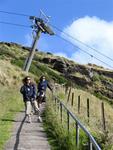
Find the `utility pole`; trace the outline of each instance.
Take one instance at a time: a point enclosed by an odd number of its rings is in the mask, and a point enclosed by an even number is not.
[[[30,19],[32,19],[34,21],[34,25],[32,27],[35,29],[36,35],[33,42],[31,49],[29,53],[29,55],[25,62],[23,70],[27,72],[29,71],[32,61],[33,57],[34,57],[35,51],[37,44],[38,40],[40,37],[41,33],[45,33],[46,35],[46,33],[50,35],[54,35],[54,33],[51,29],[47,24],[48,23],[45,23],[43,19],[35,17],[36,16],[31,16]]]

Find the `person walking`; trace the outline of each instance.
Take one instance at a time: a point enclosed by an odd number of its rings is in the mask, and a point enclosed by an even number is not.
[[[38,89],[37,94],[37,99],[39,110],[41,107],[42,102],[45,102],[46,100],[46,92],[47,86],[52,92],[52,89],[47,80],[46,79],[46,78],[43,74],[40,78],[37,89]],[[39,118],[40,122],[42,120],[40,116]]]
[[[46,79],[46,78],[43,74],[40,78],[37,89],[38,89],[37,96],[38,97],[36,98],[41,102],[39,103],[44,102],[46,101],[46,89],[48,88],[52,91],[53,91],[51,87]],[[40,100],[42,96],[42,100],[40,101],[39,98]]]
[[[21,94],[23,95],[23,99],[25,106],[25,113],[28,118],[28,122],[31,123],[31,116],[32,106],[34,106],[35,112],[36,110],[39,114],[39,110],[38,105],[36,99],[36,87],[34,83],[32,81],[31,83],[31,78],[28,76],[24,78],[23,81],[23,85],[20,89]]]

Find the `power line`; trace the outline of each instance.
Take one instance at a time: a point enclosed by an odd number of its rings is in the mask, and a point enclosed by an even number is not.
[[[95,51],[99,54],[112,61],[113,61],[113,59],[110,57],[101,52],[100,52],[96,49],[88,45],[81,41],[76,38],[75,38],[69,34],[63,31],[57,27],[51,24],[50,23],[51,26],[59,31],[72,39],[80,43],[93,50],[94,51]]]
[[[12,22],[6,22],[0,21],[0,24],[4,24],[9,25],[17,26],[25,28],[31,28],[31,26],[24,25],[20,24],[10,23]]]
[[[101,52],[100,52],[96,49],[81,41],[76,38],[75,38],[67,33],[63,31],[54,25],[50,24],[51,26],[61,32],[67,36],[80,43],[91,49],[104,57],[112,61],[113,61],[113,59],[110,57]],[[17,15],[21,16],[30,17],[31,15],[20,13],[11,12],[7,11],[0,10],[0,13],[4,13],[13,15]]]
[[[109,67],[113,69],[113,66],[112,66],[105,62],[96,57],[88,52],[84,50],[76,45],[75,45],[69,41],[62,37],[57,34],[55,34],[56,36],[71,44],[72,45],[85,53],[91,57],[92,57],[104,64]]]
[[[57,27],[51,24],[50,23],[51,26],[59,31],[67,36],[80,43],[91,49],[95,51],[106,58],[112,61],[113,61],[113,59],[106,55],[100,52],[96,49],[88,45],[81,41],[76,38],[75,38],[67,33],[63,31]],[[75,45],[71,42],[62,37],[57,35],[59,37],[71,44],[73,45],[85,53],[91,56],[92,57],[93,57],[97,60],[110,67],[111,68],[113,68],[113,67],[108,64],[105,62],[99,59],[86,51],[82,49]],[[0,10],[0,13],[4,13],[13,15],[17,15],[22,16],[29,17],[32,15],[18,13],[5,11]],[[5,24],[17,26],[28,28],[30,28],[30,26],[23,25],[19,24],[10,23],[8,22],[4,22],[0,21],[0,23]]]
[[[108,66],[113,69],[113,66],[110,65],[105,62],[94,56],[88,52],[80,48],[76,45],[74,44],[62,37],[57,34],[54,34],[58,37],[59,37],[65,41],[69,43],[75,47],[82,51],[91,57],[92,57],[99,61],[107,66]],[[8,22],[4,22],[0,21],[0,24],[4,24],[9,25],[17,26],[25,28],[30,28],[30,26],[28,26],[20,24],[16,24]]]
[[[4,11],[0,10],[0,13],[3,13],[12,15],[16,15],[20,16],[29,17],[31,15],[25,14],[21,13],[23,14],[19,13],[12,12]]]

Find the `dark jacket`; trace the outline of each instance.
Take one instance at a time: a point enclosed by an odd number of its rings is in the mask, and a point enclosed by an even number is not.
[[[44,81],[40,81],[38,85],[38,92],[43,91],[41,90],[46,91],[47,87],[51,90],[52,90],[52,89],[48,83],[48,81],[46,80]]]
[[[29,85],[24,84],[21,88],[20,91],[23,96],[24,103],[26,101],[30,101],[36,99],[36,86],[32,83]]]

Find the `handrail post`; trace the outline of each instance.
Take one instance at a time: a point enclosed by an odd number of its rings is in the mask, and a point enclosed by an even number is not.
[[[76,123],[76,145],[78,149],[79,147],[79,126],[77,122]]]
[[[70,127],[70,117],[73,118],[76,123],[75,126],[76,124],[75,130],[76,128],[76,147],[79,148],[80,146],[79,147],[80,143],[80,129],[82,129],[88,137],[89,138],[88,143],[89,143],[88,146],[88,150],[93,150],[93,148],[96,150],[101,150],[100,146],[99,146],[93,137],[83,124],[79,121],[77,117],[71,112],[70,111],[64,104],[64,103],[60,101],[57,97],[55,97],[56,109],[56,110],[58,109],[60,117],[58,118],[61,119],[61,123],[63,119],[63,110],[67,110],[64,112],[67,113],[67,117],[66,115],[67,119],[66,120],[68,133],[69,135]]]
[[[67,124],[68,134],[69,132],[69,112],[67,110]]]
[[[60,106],[58,99],[57,102],[57,108],[59,113],[59,106],[60,108],[59,104]]]
[[[61,122],[62,124],[62,104],[60,102],[60,112]]]
[[[55,96],[55,111],[57,111],[57,101]]]
[[[89,137],[89,150],[93,150],[93,146],[91,141]]]

